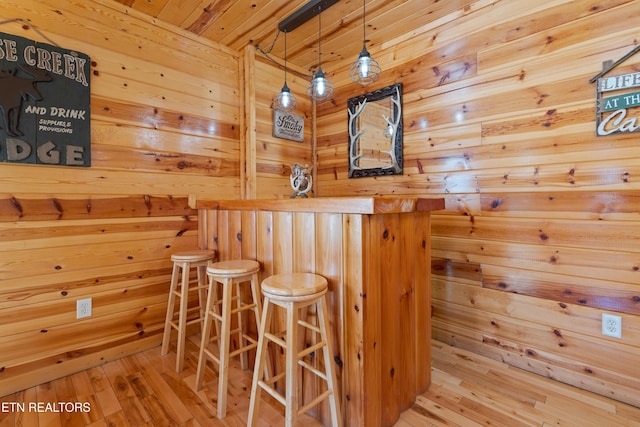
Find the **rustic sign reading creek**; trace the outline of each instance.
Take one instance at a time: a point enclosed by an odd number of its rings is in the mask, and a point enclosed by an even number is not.
[[[90,60],[87,55],[5,33],[0,33],[0,111],[2,115],[0,122],[0,161],[15,163],[80,166],[88,167],[91,163],[90,140]]]

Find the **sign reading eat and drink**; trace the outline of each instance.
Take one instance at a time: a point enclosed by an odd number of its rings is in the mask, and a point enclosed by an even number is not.
[[[90,142],[90,58],[84,54],[5,33],[0,33],[0,162],[77,166],[91,166]]]
[[[633,89],[640,88],[640,73],[631,73],[617,76],[602,77],[597,80],[597,135],[601,136],[618,133],[628,133],[640,131],[640,107],[640,91]]]

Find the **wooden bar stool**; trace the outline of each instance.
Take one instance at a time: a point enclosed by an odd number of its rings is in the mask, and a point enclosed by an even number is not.
[[[219,367],[217,412],[216,416],[220,419],[225,417],[227,396],[228,372],[230,357],[241,355],[241,369],[248,369],[248,362],[247,351],[257,347],[257,339],[247,334],[246,325],[242,316],[243,312],[250,310],[254,313],[257,330],[260,330],[261,302],[258,285],[258,273],[260,269],[260,264],[252,260],[231,260],[213,263],[206,269],[209,277],[209,285],[203,332],[196,376],[196,390],[200,390],[204,376],[207,358],[212,359]],[[245,302],[240,284],[250,282],[252,302]],[[237,349],[230,351],[231,334],[237,334],[239,344]],[[209,343],[218,341],[218,351],[216,355],[209,347]],[[231,330],[232,314],[238,314],[236,328]],[[211,337],[211,322],[215,322],[216,336]],[[217,284],[222,284],[222,297],[218,299]],[[233,297],[233,287],[237,293]],[[231,305],[235,301],[235,308]]]
[[[199,250],[178,252],[172,254],[173,268],[164,331],[161,354],[166,355],[169,349],[170,337],[172,329],[176,329],[178,333],[176,357],[176,372],[182,372],[184,363],[184,353],[187,325],[204,321],[204,307],[206,299],[206,267],[215,257],[215,251]],[[189,292],[198,290],[199,306],[188,310],[188,296]],[[197,286],[190,286],[190,274],[191,268],[197,268]],[[175,319],[175,307],[176,297],[180,298],[180,304],[177,319]],[[198,311],[197,317],[188,320],[191,311]],[[180,281],[180,270],[183,272]]]
[[[261,286],[264,297],[264,307],[251,392],[248,419],[248,426],[252,427],[256,425],[260,396],[260,388],[264,389],[285,407],[285,423],[287,427],[295,426],[299,416],[328,397],[329,398],[331,422],[334,427],[343,426],[335,391],[335,377],[328,333],[329,325],[325,296],[328,288],[327,280],[321,276],[309,273],[291,273],[271,276],[264,280]],[[328,389],[306,404],[299,401],[299,387],[301,370],[298,366],[306,369],[326,382]],[[262,379],[267,363],[267,345],[269,341],[281,346],[286,352],[285,371],[266,380]],[[286,312],[286,331],[277,333],[267,332],[274,310],[274,305],[284,308]],[[317,343],[299,351],[299,325],[320,335]],[[298,311],[315,304],[319,325],[313,325],[300,318]],[[305,361],[305,357],[322,349],[324,360],[324,372]],[[286,377],[285,397],[275,389],[274,384],[283,377]]]

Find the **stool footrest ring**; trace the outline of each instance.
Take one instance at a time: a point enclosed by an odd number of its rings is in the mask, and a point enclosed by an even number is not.
[[[282,339],[273,334],[269,333],[266,333],[263,335],[271,341],[279,345],[280,347],[285,348],[286,348],[286,342]]]
[[[306,362],[302,360],[301,360],[297,363],[301,366],[307,369],[319,377],[326,381],[327,381],[327,377],[324,372],[321,371],[312,366]]]
[[[320,334],[321,332],[320,328],[305,321],[301,320],[299,320],[298,323],[299,325],[311,330],[312,330],[317,333]]]
[[[264,381],[260,380],[258,383],[259,386],[266,391],[274,398],[279,401],[282,405],[286,406],[286,401],[284,397],[278,392],[276,390],[266,383]]]
[[[316,405],[323,400],[329,396],[333,393],[331,390],[326,390],[325,392],[319,395],[314,399],[304,406],[302,408],[298,409],[298,415],[302,414],[312,407]]]

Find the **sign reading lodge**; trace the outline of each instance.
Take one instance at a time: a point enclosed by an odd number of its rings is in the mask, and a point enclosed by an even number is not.
[[[90,58],[84,54],[5,33],[0,33],[0,162],[77,166],[91,166],[90,139]]]

